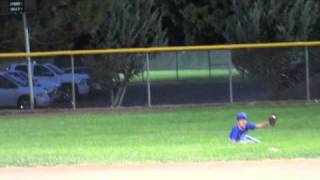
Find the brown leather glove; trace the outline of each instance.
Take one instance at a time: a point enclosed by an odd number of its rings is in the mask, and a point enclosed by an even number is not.
[[[269,121],[269,125],[272,126],[272,127],[276,125],[278,117],[277,116],[275,113],[272,113],[268,120]]]

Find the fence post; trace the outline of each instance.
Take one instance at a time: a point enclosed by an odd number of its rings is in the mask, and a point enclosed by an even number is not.
[[[29,93],[30,99],[30,109],[33,110],[34,108],[34,97],[33,84],[33,80],[32,75],[33,77],[33,71],[32,64],[30,56],[27,57],[28,67],[28,79],[29,87],[30,95]],[[22,14],[24,30],[25,38],[25,44],[26,52],[29,53],[30,53],[30,49],[29,34],[28,26],[27,17],[25,12],[22,13]]]
[[[309,60],[309,51],[308,47],[305,47],[305,62],[306,66],[305,64],[306,72],[306,100],[309,101],[311,100],[310,93],[310,75]]]
[[[234,103],[233,98],[233,81],[232,66],[232,61],[230,57],[228,61],[229,78],[229,94],[230,104],[233,104]]]
[[[146,54],[147,71],[147,85],[148,101],[148,106],[150,107],[152,106],[151,101],[151,92],[150,77],[150,64],[149,53]]]
[[[75,79],[74,64],[74,57],[75,56],[71,55],[71,63],[72,79],[72,107],[74,111],[76,108],[76,102],[75,87]]]

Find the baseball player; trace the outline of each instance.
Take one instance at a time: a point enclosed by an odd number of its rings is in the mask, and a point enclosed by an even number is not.
[[[271,115],[267,121],[263,121],[258,123],[248,122],[248,118],[246,113],[244,112],[239,112],[236,117],[237,121],[237,123],[232,129],[230,133],[229,137],[232,143],[248,144],[249,143],[260,143],[261,141],[255,138],[248,135],[248,131],[250,130],[254,130],[258,128],[264,128],[270,125],[270,126],[274,126],[276,124],[277,118],[276,114],[271,114]]]

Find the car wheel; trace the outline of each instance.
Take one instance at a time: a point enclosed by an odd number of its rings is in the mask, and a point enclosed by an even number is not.
[[[67,86],[65,87],[64,87],[62,91],[63,91],[63,95],[62,96],[64,101],[67,102],[72,102],[72,88],[71,86]],[[75,86],[75,97],[78,98],[80,97],[79,93],[78,88],[79,87]]]
[[[30,99],[28,97],[24,97],[20,99],[19,100],[17,106],[18,108],[22,110],[26,109],[30,109],[31,108],[30,105]]]
[[[63,90],[63,100],[66,102],[71,102],[72,100],[72,89],[69,87],[65,87]]]

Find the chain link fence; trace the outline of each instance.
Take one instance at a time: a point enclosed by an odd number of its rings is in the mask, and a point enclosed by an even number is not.
[[[28,73],[28,62],[23,58],[13,58],[14,54],[0,56],[0,76],[1,80],[0,85],[1,108],[30,108],[30,83],[27,76],[32,74],[32,86],[36,108],[88,108],[99,107],[138,106],[176,105],[191,104],[209,104],[274,101],[313,101],[317,102],[320,97],[319,89],[320,83],[320,70],[319,47],[315,46],[292,46],[277,48],[230,48],[226,47],[217,50],[193,49],[183,48],[175,50],[163,51],[143,51],[115,53],[87,53],[64,55],[59,54],[32,57],[31,69],[32,73]]]

